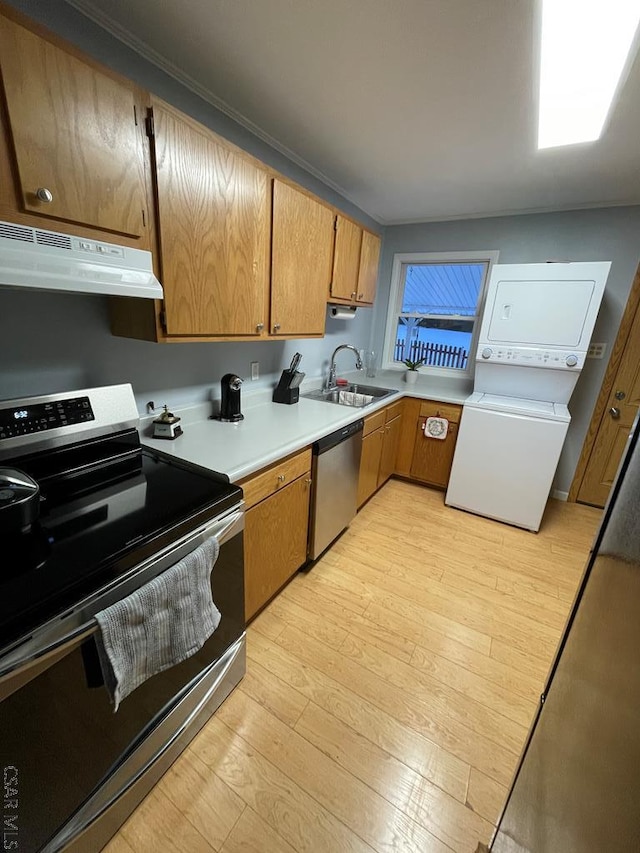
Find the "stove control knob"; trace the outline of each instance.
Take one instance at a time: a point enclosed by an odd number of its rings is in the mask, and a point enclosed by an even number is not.
[[[491,348],[487,347],[486,347],[482,350],[481,355],[483,359],[489,359],[491,356],[493,352]]]
[[[578,359],[576,355],[572,354],[566,357],[566,365],[569,367],[575,367],[578,363]]]

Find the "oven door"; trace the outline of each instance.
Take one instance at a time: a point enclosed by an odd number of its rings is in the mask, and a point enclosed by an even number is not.
[[[99,592],[0,657],[0,730],[2,734],[1,759],[5,777],[11,784],[5,788],[3,848],[24,851],[75,849],[100,849],[245,673],[244,648],[243,511],[242,506],[203,526],[128,574],[120,585]],[[99,675],[94,638],[97,627],[91,615],[125,596],[177,562],[211,536],[217,537],[221,548],[211,576],[213,597],[222,617],[219,626],[199,652],[179,664],[151,678],[129,695],[115,714]]]

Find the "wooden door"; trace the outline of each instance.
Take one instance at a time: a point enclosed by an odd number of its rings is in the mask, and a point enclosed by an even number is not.
[[[577,501],[604,508],[624,450],[633,421],[640,405],[640,306],[636,312],[605,410],[599,425],[594,444],[577,496]]]
[[[424,436],[424,428],[426,417],[422,416],[417,421],[415,440],[410,476],[443,489],[447,486],[450,474],[457,437],[458,425],[450,421],[446,438],[442,440]]]
[[[267,173],[222,143],[211,131],[155,98],[153,104],[155,165],[157,184],[158,219],[167,334],[174,335],[249,336],[261,334],[266,320],[270,210],[269,181]]]
[[[331,297],[348,300],[355,302],[357,298],[360,257],[363,231],[359,226],[338,214],[336,221],[335,247],[333,262],[333,270],[330,293]]]
[[[247,621],[253,617],[306,561],[307,553],[310,488],[309,476],[303,476],[247,511],[245,517],[244,547],[245,565],[245,613]]]
[[[359,474],[357,502],[359,508],[377,490],[379,473],[385,433],[384,425],[362,438],[362,451]]]
[[[330,280],[333,243],[333,212],[317,200],[285,183],[275,179],[273,183],[273,222],[271,288],[271,335],[324,335],[327,295]]]
[[[376,235],[367,231],[363,231],[357,290],[357,302],[372,304],[375,298],[381,245],[381,239]]]
[[[0,60],[18,188],[18,198],[23,211],[134,237],[145,237],[144,247],[148,246],[146,221],[147,215],[142,119],[136,112],[134,87],[104,73],[5,17],[0,20]]]
[[[394,472],[397,452],[401,430],[401,417],[398,416],[387,423],[384,428],[384,437],[379,470],[377,486],[382,486]]]

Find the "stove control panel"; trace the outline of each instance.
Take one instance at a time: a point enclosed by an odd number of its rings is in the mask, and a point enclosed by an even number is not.
[[[17,408],[0,408],[0,439],[22,436],[94,420],[95,416],[88,396],[79,397],[29,405]]]
[[[488,362],[569,370],[577,373],[583,368],[585,360],[585,353],[566,350],[546,349],[527,347],[511,347],[503,345],[495,346],[481,344],[478,349],[476,360],[480,362]]]

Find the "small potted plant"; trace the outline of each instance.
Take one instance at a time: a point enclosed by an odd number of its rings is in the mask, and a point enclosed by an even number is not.
[[[422,358],[418,360],[406,359],[402,362],[406,365],[407,369],[405,376],[405,382],[408,384],[415,384],[418,376],[418,368],[426,360]]]

